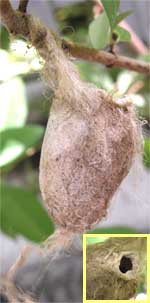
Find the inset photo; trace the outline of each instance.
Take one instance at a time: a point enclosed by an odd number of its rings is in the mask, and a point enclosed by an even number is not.
[[[86,234],[83,239],[83,293],[84,303],[88,302],[88,300],[92,301],[97,300],[137,300],[141,302],[143,300],[148,300],[147,295],[147,235],[110,235],[92,234],[94,235]]]

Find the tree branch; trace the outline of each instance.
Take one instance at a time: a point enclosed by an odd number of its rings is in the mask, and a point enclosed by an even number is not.
[[[123,68],[145,74],[150,74],[150,64],[130,58],[124,56],[120,56],[109,53],[105,51],[98,51],[98,50],[77,45],[77,44],[63,40],[62,41],[60,37],[60,42],[62,43],[62,47],[67,49],[71,55],[77,58],[95,62],[101,63],[107,66],[109,65]],[[10,33],[16,36],[21,35],[22,36],[31,42],[30,36],[32,36],[33,29],[29,25],[28,20],[29,15],[25,14],[26,8],[29,0],[20,0],[19,11],[15,11],[12,7],[9,0],[0,0],[0,10],[2,23],[7,27]],[[41,24],[38,24],[37,31],[36,29],[37,40],[39,40],[39,32],[40,28],[43,34],[42,38],[44,43],[44,34],[46,40],[46,34],[49,30]],[[35,27],[34,30],[35,33]],[[34,16],[33,19],[34,21]]]
[[[107,51],[99,51],[95,49],[80,46],[71,42],[65,41],[65,44],[72,56],[89,61],[101,63],[105,65],[109,65],[123,68],[141,73],[148,74],[150,74],[150,64],[140,61],[123,56],[114,55],[114,54],[106,52]]]
[[[28,38],[29,30],[28,25],[25,18],[23,18],[23,14],[18,11],[15,11],[12,7],[9,0],[0,0],[0,13],[1,21],[7,28],[9,32],[15,36],[20,35],[27,39]]]

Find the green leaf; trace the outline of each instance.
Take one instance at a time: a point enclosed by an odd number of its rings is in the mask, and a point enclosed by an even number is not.
[[[98,49],[102,49],[103,48],[108,44],[109,40],[110,32],[109,28],[109,24],[108,19],[104,11],[100,16],[99,16],[93,21],[92,22],[89,27],[89,34],[91,42],[94,48]]]
[[[125,29],[119,26],[116,26],[114,31],[118,36],[117,42],[120,42],[118,41],[123,42],[130,42],[131,40],[131,36],[129,32]]]
[[[116,226],[117,227],[103,228],[98,228],[90,231],[86,234],[133,234],[138,232],[134,229],[126,227]]]
[[[128,16],[133,13],[133,10],[130,10],[126,11],[122,13],[119,14],[116,18],[116,24],[120,23],[120,22],[126,18]]]
[[[20,128],[13,128],[4,130],[0,132],[1,143],[0,146],[0,168],[4,170],[12,168],[13,165],[18,161],[27,156],[27,155],[29,148],[32,148],[38,144],[44,132],[44,128],[40,126],[35,125],[33,126],[28,125]]]
[[[9,48],[10,43],[9,34],[6,28],[2,26],[0,26],[0,35],[1,49],[3,49],[8,50]]]
[[[143,161],[146,167],[149,168],[150,168],[150,139],[149,138],[145,138],[144,143],[144,148]]]
[[[19,78],[15,78],[1,84],[0,87],[0,97],[1,95],[0,102],[0,108],[2,109],[0,112],[0,130],[12,127],[24,126],[27,116],[28,111],[27,107],[27,103],[25,91],[25,87],[23,81]]]
[[[102,3],[106,13],[108,17],[111,28],[112,32],[116,24],[117,13],[119,8],[120,2],[120,0],[101,0]]]
[[[32,192],[25,191],[24,189],[7,185],[1,184],[1,191],[0,212],[1,214],[0,227],[2,231],[10,236],[14,237],[18,235],[22,235],[32,241],[36,242],[40,242],[44,240],[54,231],[54,227],[52,222],[48,216],[46,210],[42,206],[42,205],[36,197]]]

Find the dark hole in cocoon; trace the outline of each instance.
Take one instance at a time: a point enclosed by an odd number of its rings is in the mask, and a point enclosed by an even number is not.
[[[125,272],[129,271],[133,269],[133,267],[132,261],[129,257],[123,256],[120,261],[120,263],[119,268],[122,273],[127,273]]]
[[[9,301],[6,295],[1,293],[0,294],[0,303],[5,303],[9,302]]]

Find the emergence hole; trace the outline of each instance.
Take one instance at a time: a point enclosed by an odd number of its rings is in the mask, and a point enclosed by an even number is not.
[[[122,273],[126,273],[128,271],[132,270],[133,267],[131,259],[129,257],[123,256],[120,261],[120,264],[119,268]]]

